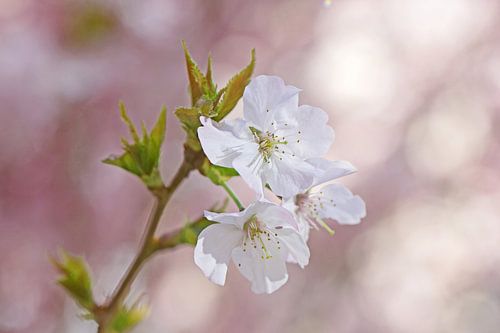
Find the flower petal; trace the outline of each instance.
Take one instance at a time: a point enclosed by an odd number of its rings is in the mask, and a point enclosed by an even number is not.
[[[272,203],[270,203],[266,206],[262,207],[259,212],[256,213],[257,218],[265,223],[269,228],[282,227],[292,227],[296,229],[298,228],[297,223],[295,219],[293,214],[285,208]]]
[[[194,252],[194,260],[197,266],[201,269],[205,276],[218,285],[224,285],[227,271],[227,266],[230,260],[233,249],[242,242],[243,234],[241,230],[231,225],[217,224],[206,227],[200,234]]]
[[[198,136],[204,152],[210,161],[214,164],[226,167],[232,167],[232,163],[241,153],[245,146],[250,141],[237,137],[229,124],[224,124],[220,125],[208,118],[200,117],[200,120],[202,124],[198,129]]]
[[[254,124],[262,131],[266,131],[270,128],[274,114],[282,109],[292,110],[298,108],[298,92],[301,90],[292,86],[286,85],[282,79],[276,76],[270,76],[262,75],[254,78],[246,88],[243,96],[244,106],[244,118]]]
[[[254,136],[250,130],[250,126],[249,122],[240,118],[229,120],[221,121],[223,122],[218,123],[218,128],[223,131],[229,131],[236,137],[245,140],[254,141]]]
[[[231,254],[234,262],[243,276],[251,282],[251,290],[255,293],[259,294],[264,293],[270,294],[278,289],[286,283],[288,279],[288,275],[285,261],[279,253],[273,253],[271,257],[266,259],[262,259],[258,250],[244,252],[241,247],[236,247]]]
[[[256,192],[258,199],[263,198],[264,193],[263,186],[261,178],[262,167],[263,163],[263,156],[258,152],[258,143],[249,143],[239,157],[234,160],[232,164],[232,167],[237,170],[239,174],[249,187]]]
[[[283,228],[281,229],[275,229],[275,233],[277,233],[280,240],[283,245],[287,248],[289,256],[293,258],[297,262],[302,269],[309,263],[310,252],[308,247],[305,241],[297,231],[291,228]]]
[[[243,229],[244,224],[254,215],[256,215],[265,210],[271,207],[280,207],[273,203],[263,200],[257,201],[249,205],[242,211],[238,212],[226,213],[227,212],[219,213],[207,211],[204,211],[204,215],[208,220],[218,222],[222,224],[231,225]]]
[[[249,210],[250,206],[248,208],[240,212],[230,213],[219,213],[211,212],[206,210],[204,213],[205,217],[210,221],[218,222],[224,224],[232,225],[239,228],[239,229],[243,229],[243,226],[250,216]]]
[[[364,201],[357,195],[353,195],[351,191],[344,186],[339,184],[331,184],[322,188],[321,190],[324,200],[323,209],[321,209],[319,213],[323,219],[331,219],[335,220],[340,224],[354,225],[360,223],[360,220],[366,216],[366,209]]]
[[[294,197],[283,199],[281,205],[283,207],[293,214],[297,227],[299,234],[301,235],[305,242],[307,242],[309,238],[310,229],[311,229],[309,222],[303,217],[302,213],[298,211],[298,207],[295,202],[297,197],[295,195]],[[291,261],[286,260],[289,262]]]
[[[302,105],[297,109],[287,110],[286,115],[290,118],[287,122],[288,126],[282,127],[275,134],[281,137],[285,137],[288,147],[298,156],[304,158],[319,157],[327,153],[331,146],[334,140],[334,130],[328,124],[328,115],[322,110],[318,108],[306,105]]]
[[[316,186],[325,182],[351,174],[358,170],[349,162],[340,160],[334,161],[327,160],[322,158],[311,158],[306,160],[309,164],[313,165],[316,169],[314,180],[312,186]]]
[[[264,164],[263,173],[265,182],[269,184],[273,192],[277,195],[287,198],[302,192],[310,188],[312,184],[315,170],[313,166],[298,158],[284,155],[281,159],[273,156],[270,164]]]

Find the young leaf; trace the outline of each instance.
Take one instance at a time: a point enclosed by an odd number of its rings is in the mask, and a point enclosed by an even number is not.
[[[213,77],[212,70],[212,58],[210,54],[208,56],[207,64],[207,68],[205,78],[206,76],[206,81],[208,85],[211,92],[216,92],[216,87],[214,83],[213,84],[213,80],[212,75]]]
[[[130,133],[135,143],[139,142],[140,140],[135,126],[131,120],[128,116],[126,112],[125,104],[121,101],[120,100],[119,105],[120,115],[123,122],[128,126],[129,130]]]
[[[149,313],[149,309],[145,306],[140,306],[134,305],[128,309],[126,306],[122,306],[117,312],[112,320],[110,324],[111,332],[116,333],[124,333],[129,331],[142,321]]]
[[[61,274],[57,281],[82,308],[89,311],[91,313],[95,307],[95,303],[93,298],[91,278],[86,264],[83,258],[71,255],[62,250],[59,259],[51,258],[51,261]]]
[[[185,41],[182,41],[182,45],[184,52],[186,63],[187,70],[190,89],[191,101],[193,108],[197,103],[198,99],[202,96],[204,89],[206,89],[208,85],[205,77],[195,62],[192,58],[187,48]]]
[[[161,147],[162,144],[165,138],[166,126],[166,107],[163,107],[160,113],[160,115],[156,123],[151,131],[150,136],[154,147],[157,148]]]
[[[191,108],[185,108],[181,107],[176,109],[175,114],[181,123],[183,128],[186,132],[187,136],[186,141],[186,145],[194,151],[198,152],[201,151],[201,146],[197,136],[197,129],[201,124],[199,119],[201,115],[200,109],[195,107]]]
[[[223,119],[236,105],[239,100],[243,95],[245,87],[247,86],[249,82],[255,66],[255,49],[253,49],[251,53],[251,62],[241,71],[230,79],[230,80],[224,89],[225,89],[221,102],[217,106],[217,116],[212,119],[219,121]]]
[[[126,113],[125,107],[122,102],[120,105],[121,118],[128,127],[133,140],[131,143],[122,138],[122,145],[125,152],[119,156],[112,156],[104,160],[104,163],[117,166],[141,178],[146,185],[150,188],[155,188],[163,185],[158,168],[161,151],[161,147],[165,137],[166,125],[166,108],[163,107],[156,123],[149,134],[144,124],[142,124],[142,137],[140,137],[135,126]]]

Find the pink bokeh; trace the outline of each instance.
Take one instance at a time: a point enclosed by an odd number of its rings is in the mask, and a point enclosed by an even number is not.
[[[215,79],[220,86],[249,61],[251,48],[257,48],[256,74],[273,74],[302,89],[301,103],[317,106],[328,112],[337,137],[329,158],[350,160],[360,171],[342,181],[367,202],[368,217],[358,226],[337,226],[335,236],[313,231],[310,243],[312,258],[307,269],[290,268],[290,283],[271,296],[252,295],[247,282],[231,267],[225,288],[211,284],[193,263],[192,248],[184,247],[157,256],[144,269],[134,287],[132,298],[141,296],[152,308],[150,317],[136,329],[136,333],[183,332],[499,332],[500,321],[500,2],[491,0],[387,0],[279,1],[123,0],[4,0],[0,1],[0,313],[0,333],[94,332],[95,324],[80,320],[76,306],[54,282],[56,273],[47,259],[61,247],[86,257],[92,268],[97,299],[102,299],[110,292],[134,254],[152,199],[137,179],[99,161],[120,150],[119,138],[127,132],[116,112],[119,99],[124,101],[132,118],[151,125],[163,104],[171,111],[188,103],[187,82],[180,40],[185,39],[194,57],[205,67],[208,52],[214,57]],[[225,197],[224,192],[194,172],[172,199],[162,220],[161,230],[173,229]],[[169,111],[166,143],[163,152],[163,177],[170,178],[180,162],[184,134],[173,114]],[[247,204],[254,197],[239,179],[231,182]],[[240,104],[230,117],[242,113]]]

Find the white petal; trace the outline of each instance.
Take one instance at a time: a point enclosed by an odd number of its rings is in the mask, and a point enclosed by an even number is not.
[[[204,215],[208,220],[218,222],[222,224],[232,225],[241,229],[243,228],[243,226],[247,219],[247,214],[245,209],[244,211],[231,213],[215,213],[217,212],[204,211]]]
[[[294,197],[284,198],[281,202],[281,206],[283,207],[292,213],[295,214],[297,207],[296,203],[295,205],[296,196],[292,196]]]
[[[331,146],[334,140],[334,131],[328,124],[328,115],[321,109],[306,105],[302,105],[297,110],[289,110],[286,115],[290,118],[284,128],[280,125],[281,130],[278,130],[275,134],[281,137],[284,136],[290,149],[298,156],[304,158],[319,157],[327,153]]]
[[[297,216],[296,218],[298,226],[298,231],[305,243],[306,241],[306,244],[309,238],[311,227],[310,223],[301,216]]]
[[[271,207],[280,207],[273,203],[263,200],[257,201],[249,205],[242,211],[238,212],[226,213],[219,213],[207,211],[204,211],[204,215],[208,220],[218,222],[222,224],[232,225],[239,228],[239,229],[243,229],[244,224],[253,216]]]
[[[267,201],[261,200],[262,201],[257,201],[247,206],[243,211],[230,213],[218,213],[207,211],[204,212],[204,216],[209,220],[219,222],[219,223],[232,225],[242,229],[244,225],[251,217],[259,212],[271,207],[278,206],[275,204]]]
[[[309,262],[310,252],[308,247],[305,241],[301,235],[295,230],[291,228],[284,228],[280,229],[275,229],[275,233],[277,233],[279,238],[281,242],[287,249],[290,256],[298,263],[300,267],[304,268]]]
[[[281,205],[293,214],[297,225],[297,229],[303,240],[307,243],[309,236],[311,227],[307,220],[302,217],[302,214],[297,211],[298,207],[295,203],[296,197],[294,197],[282,200]],[[288,253],[287,262],[289,263],[298,264],[298,263],[294,256],[290,253]]]
[[[298,231],[300,235],[306,244],[309,238],[311,227],[309,223],[301,217],[297,217],[297,219],[299,231]],[[298,264],[299,264],[297,260],[294,255],[287,250],[288,255],[286,261],[287,263]]]
[[[238,171],[239,174],[249,187],[256,192],[258,198],[262,198],[264,193],[263,188],[261,177],[262,168],[263,162],[263,156],[258,152],[258,143],[251,143],[246,146],[244,152],[237,158],[233,161],[232,166],[234,168]]]
[[[357,171],[357,170],[350,162],[341,160],[333,161],[321,158],[313,158],[305,160],[316,168],[314,180],[312,186],[315,186],[334,179],[349,175]]]
[[[292,213],[295,221],[297,225],[297,229],[299,233],[307,244],[307,240],[308,242],[311,227],[307,220],[304,219],[301,213],[297,211],[298,207],[295,202],[296,200],[296,196],[290,198],[282,200],[281,206],[283,207]],[[290,262],[289,260],[286,261]]]
[[[323,219],[331,219],[335,220],[340,224],[345,224],[352,225],[360,223],[360,220],[366,216],[366,209],[364,201],[359,196],[355,195],[344,186],[339,184],[331,184],[322,188],[321,191],[323,193],[324,201],[323,209],[319,212]]]
[[[244,106],[244,115],[245,119],[251,122],[264,132],[270,128],[273,117],[275,113],[282,109],[296,109],[298,106],[298,95],[299,89],[292,86],[287,86],[281,78],[274,76],[268,76],[262,75],[254,78],[246,88],[243,96]]]
[[[230,260],[233,249],[242,242],[243,234],[241,230],[231,225],[216,224],[206,227],[200,234],[194,252],[194,260],[197,266],[201,269],[205,276],[215,283],[220,285],[224,285],[227,271],[227,266]]]
[[[295,219],[293,214],[285,208],[275,204],[271,204],[256,213],[257,218],[265,223],[269,228],[282,227],[292,227],[296,229],[298,228],[297,223]]]
[[[203,150],[210,161],[214,164],[226,167],[232,167],[233,160],[239,156],[244,148],[245,145],[249,143],[249,141],[235,136],[229,124],[220,125],[210,119],[203,117],[199,117],[202,124],[198,129],[198,134]]]
[[[251,282],[251,290],[256,294],[266,293],[270,294],[278,289],[286,283],[288,279],[288,275],[284,259],[277,253],[273,253],[272,257],[266,259],[262,259],[257,251],[246,251],[245,253],[241,247],[236,247],[231,254],[234,262],[243,276]]]
[[[284,155],[282,159],[272,156],[270,164],[265,164],[263,170],[264,179],[270,186],[273,192],[277,195],[287,198],[303,192],[311,187],[313,180],[315,168],[311,165],[300,159]]]
[[[240,118],[229,120],[221,121],[223,122],[218,123],[218,128],[223,131],[229,131],[236,137],[245,140],[249,140],[254,141],[254,137],[252,133],[249,128],[250,125],[248,121]]]

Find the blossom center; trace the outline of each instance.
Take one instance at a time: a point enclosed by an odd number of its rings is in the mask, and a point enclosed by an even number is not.
[[[278,235],[275,232],[274,234],[268,229],[266,225],[262,222],[254,215],[244,224],[243,228],[246,233],[243,243],[243,251],[246,252],[248,248],[255,251],[262,251],[260,254],[261,259],[268,259],[272,258],[272,254],[270,250],[270,246],[274,246],[279,250],[281,249],[280,242],[277,238]]]
[[[331,205],[335,207],[336,205],[332,199],[328,199],[324,197],[323,192],[316,193],[312,193],[306,192],[306,193],[297,195],[295,198],[295,204],[297,207],[297,213],[301,215],[310,225],[317,229],[317,224],[319,224],[329,232],[332,236],[334,234],[334,230],[325,222],[320,214],[320,211],[324,210],[326,205]]]
[[[253,127],[250,127],[250,130],[259,146],[258,150],[263,157],[265,162],[270,162],[270,158],[274,151],[278,150],[278,145],[286,145],[287,143],[284,137],[279,137],[273,133],[269,131],[263,132]]]

